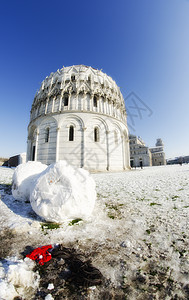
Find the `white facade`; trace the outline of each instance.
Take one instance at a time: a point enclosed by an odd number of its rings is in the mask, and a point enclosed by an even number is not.
[[[66,160],[74,166],[81,167],[91,171],[120,170],[124,170],[130,168],[129,153],[129,144],[125,105],[124,100],[120,91],[115,82],[108,76],[101,71],[82,65],[65,67],[52,74],[43,81],[40,89],[34,99],[31,111],[30,123],[28,127],[28,135],[27,160],[35,160],[46,164],[50,164],[59,160]]]
[[[130,166],[133,167],[154,166],[165,165],[166,163],[163,143],[161,139],[157,139],[156,146],[152,148],[147,147],[144,142],[141,138],[131,134],[129,135],[130,153]]]
[[[164,150],[164,146],[162,141],[159,137],[156,142],[156,146],[152,148],[150,148],[150,150],[152,154],[152,164],[153,166],[166,165],[166,162]]]
[[[151,166],[152,164],[151,157],[151,153],[148,147],[147,147],[142,139],[134,135],[130,135],[129,137],[130,149],[130,163],[131,167],[136,167]]]

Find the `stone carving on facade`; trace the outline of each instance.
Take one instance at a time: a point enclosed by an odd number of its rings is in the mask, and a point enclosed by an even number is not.
[[[91,91],[91,90],[87,83],[84,83],[84,82],[78,87],[77,92],[78,94],[82,92],[86,94],[89,93],[90,95]]]

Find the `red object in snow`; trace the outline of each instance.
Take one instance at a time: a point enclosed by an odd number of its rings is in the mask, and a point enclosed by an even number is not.
[[[49,261],[52,257],[50,253],[49,254],[48,249],[52,249],[52,245],[49,245],[45,246],[39,247],[33,250],[30,254],[26,255],[26,257],[28,257],[33,260],[37,261],[40,265],[44,265],[44,263]]]

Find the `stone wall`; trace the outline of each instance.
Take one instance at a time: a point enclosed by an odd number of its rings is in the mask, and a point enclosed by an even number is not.
[[[113,170],[123,170],[129,168],[129,158],[128,135],[127,127],[121,122],[117,120],[88,113],[78,113],[76,114],[68,113],[46,118],[47,117],[39,118],[33,123],[32,128],[34,137],[32,142],[28,139],[28,156],[27,160],[33,160],[32,148],[35,143],[35,160],[40,161],[46,164],[50,164],[53,162],[64,159],[75,166],[85,168],[92,171]],[[69,141],[69,129],[72,125],[74,129],[74,137],[73,141]],[[49,139],[47,143],[45,140],[45,132],[48,127],[49,129]],[[99,138],[96,142],[94,134],[95,128],[98,128]]]

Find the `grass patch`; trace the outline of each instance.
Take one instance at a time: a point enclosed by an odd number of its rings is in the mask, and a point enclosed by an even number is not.
[[[97,198],[99,198],[104,197],[99,193],[97,193]]]
[[[60,228],[60,224],[56,223],[41,223],[40,226],[41,224],[42,231],[51,230]]]
[[[111,215],[109,215],[107,216],[111,219],[115,219],[115,216]]]
[[[75,224],[79,225],[77,224],[81,221],[84,221],[82,219],[78,218],[76,219],[75,219],[71,221],[70,221],[68,225],[71,226],[75,225]]]
[[[154,202],[153,202],[149,204],[151,205],[149,206],[153,206],[156,205],[160,206],[162,205]]]
[[[122,217],[122,213],[121,208],[125,205],[121,203],[119,204],[105,203],[105,205],[108,210],[107,214],[109,218],[113,219],[118,218],[120,219]]]
[[[180,197],[176,195],[174,196],[173,196],[170,198],[174,201],[176,201],[177,197],[178,198]]]
[[[136,200],[143,201],[145,200],[145,197],[139,198],[137,196]]]
[[[148,234],[152,233],[151,232],[150,229],[147,229],[146,232]]]
[[[152,199],[145,198],[145,196],[141,198],[137,197],[136,200],[139,201],[150,201]]]
[[[179,253],[180,257],[183,257],[184,255],[187,251],[184,249],[178,250],[180,249],[175,249],[175,251]]]
[[[119,208],[123,206],[125,204],[119,204],[115,205],[107,203],[105,203],[105,204],[108,209],[112,209],[116,211],[119,211]]]

